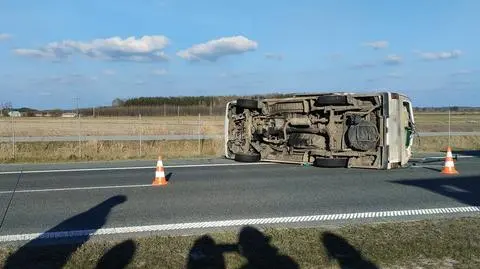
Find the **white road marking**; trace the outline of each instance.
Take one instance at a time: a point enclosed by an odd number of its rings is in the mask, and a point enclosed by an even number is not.
[[[88,190],[105,189],[126,188],[134,188],[149,187],[153,186],[150,184],[139,184],[135,185],[117,185],[105,186],[83,187],[59,188],[41,189],[34,189],[16,190],[15,193],[29,193],[48,192],[68,191],[83,190]],[[10,194],[14,191],[0,191],[0,194]]]
[[[20,171],[0,172],[0,175],[20,174],[18,173],[27,174],[52,173],[71,172],[80,172],[103,171],[128,170],[154,169],[157,167],[155,166],[140,166],[136,167],[112,167],[90,168],[83,168],[63,169],[41,170]],[[257,163],[234,163],[200,164],[173,165],[164,166],[164,168],[185,168],[208,167],[234,166],[247,166],[258,165],[275,164],[268,162],[259,162]]]
[[[468,207],[438,208],[428,209],[406,210],[355,213],[343,214],[316,215],[306,216],[282,217],[247,219],[227,220],[202,222],[180,223],[155,225],[106,228],[95,230],[80,230],[57,232],[36,233],[7,235],[0,236],[0,242],[8,242],[23,241],[37,239],[51,239],[68,238],[103,235],[109,235],[148,232],[172,231],[207,228],[222,227],[227,227],[264,224],[274,224],[297,223],[339,220],[345,220],[375,218],[398,216],[438,215],[461,213],[465,212],[480,213],[480,206],[472,206]]]

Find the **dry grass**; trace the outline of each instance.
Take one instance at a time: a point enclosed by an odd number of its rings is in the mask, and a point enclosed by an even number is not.
[[[76,119],[66,118],[19,118],[15,119],[15,132],[17,136],[74,136],[78,135],[80,129],[81,136],[132,135],[195,134],[199,133],[199,128],[198,117],[190,116],[182,116],[178,117],[144,117],[141,119],[134,117],[110,117],[88,118],[81,118],[80,125]],[[448,131],[448,113],[417,113],[415,116],[419,132],[425,132]],[[480,131],[480,114],[471,113],[467,114],[454,113],[451,118],[452,126],[451,124],[452,131]],[[200,134],[223,134],[223,116],[201,116]],[[12,134],[12,126],[11,119],[7,118],[0,118],[0,136],[10,137]]]
[[[199,140],[188,140],[186,141],[148,141],[142,143],[141,154],[140,152],[140,143],[129,141],[122,142],[116,141],[97,141],[81,142],[81,153],[78,142],[47,142],[17,143],[15,160],[12,159],[12,144],[0,143],[0,162],[56,162],[86,160],[90,161],[101,160],[153,159],[157,159],[160,154],[164,158],[190,158],[195,157],[218,156],[222,155],[223,145],[223,140]]]
[[[413,152],[435,152],[446,151],[446,147],[448,146],[448,136],[440,136],[438,137],[416,137],[414,142]],[[469,150],[480,150],[480,136],[452,136],[450,143],[452,150],[458,151]]]
[[[419,131],[426,132],[444,132],[448,131],[448,119],[449,121],[448,113],[415,113],[415,119]],[[458,132],[465,132],[480,131],[480,113],[451,113],[451,130]]]
[[[12,159],[12,145],[5,143],[0,144],[0,162],[48,162],[57,161],[147,159],[154,158],[160,153],[169,158],[178,158],[204,156],[220,156],[223,151],[223,142],[219,140],[207,140],[202,142],[201,153],[198,153],[198,141],[153,141],[143,142],[141,155],[139,142],[129,141],[100,141],[82,142],[80,156],[78,142],[53,142],[17,143],[15,160]],[[105,118],[89,118],[81,119],[80,125],[81,135],[140,135],[183,134],[199,134],[198,117],[182,117],[144,117],[140,120],[133,117]],[[20,118],[15,120],[15,131],[17,136],[53,136],[76,135],[79,128],[78,122],[74,119],[62,118]],[[420,131],[448,131],[448,115],[444,113],[416,113],[416,120]],[[460,114],[452,114],[452,131],[480,131],[480,113]],[[415,139],[414,152],[436,152],[445,150],[448,143],[448,137],[421,137]],[[453,136],[450,143],[454,150],[480,150],[480,136]],[[206,116],[200,118],[203,122],[200,127],[200,134],[223,134],[223,118],[219,116]],[[0,119],[0,136],[10,136],[12,128],[11,120],[7,118]]]
[[[223,118],[219,116],[202,116],[199,121],[198,117],[142,117],[142,119],[131,117],[121,117],[81,118],[81,120],[69,118],[15,118],[14,128],[16,136],[75,136],[79,134],[85,136],[130,135],[128,136],[141,135],[190,134],[198,134],[199,130],[201,134],[221,134],[223,131]],[[11,137],[13,129],[11,119],[7,118],[0,118],[0,136]]]
[[[301,268],[363,268],[367,269],[382,268],[429,268],[433,269],[460,268],[480,268],[480,218],[469,218],[362,225],[353,225],[336,229],[312,228],[290,229],[264,229],[263,234],[270,237],[271,241],[264,248],[260,248],[261,242],[250,236],[253,243],[247,250],[256,250],[253,254],[265,259],[270,265],[264,268],[280,268],[271,265],[274,261],[281,260],[284,266],[289,258]],[[189,251],[198,237],[194,236],[180,236],[162,237],[158,236],[125,241],[119,246],[120,241],[110,242],[89,242],[76,250],[63,268],[95,268],[100,259],[112,268],[146,268],[185,268],[189,255]],[[55,247],[37,247],[25,251],[18,261],[27,261],[32,268],[49,268],[70,253],[69,248]],[[210,234],[216,245],[212,249],[220,252],[218,259],[225,258],[226,268],[242,268],[248,261],[233,249],[225,253],[226,248],[217,245],[237,246],[238,234],[231,232]],[[0,248],[0,265],[16,250]],[[323,240],[328,232],[330,235],[328,240]],[[280,252],[276,253],[273,248],[277,248]],[[114,266],[115,262],[124,262]],[[208,267],[190,267],[199,269]]]

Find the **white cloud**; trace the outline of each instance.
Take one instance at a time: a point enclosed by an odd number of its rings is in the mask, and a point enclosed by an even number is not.
[[[473,70],[463,69],[464,70],[460,70],[452,73],[451,76],[459,76],[471,74],[474,72]]]
[[[425,52],[415,51],[422,59],[428,61],[441,60],[452,59],[460,57],[463,53],[461,50],[456,49],[451,51],[437,52]]]
[[[103,74],[106,75],[111,75],[109,76],[114,75],[116,74],[116,71],[111,69],[105,69],[104,71],[103,69]]]
[[[352,66],[352,69],[363,69],[372,68],[376,66],[375,64],[371,63],[359,63],[361,64],[356,64]]]
[[[219,77],[226,78],[238,78],[242,76],[242,75],[244,76],[247,74],[243,73],[243,74],[236,72],[223,72],[219,74]]]
[[[385,48],[389,46],[389,42],[387,41],[383,41],[377,41],[367,42],[362,45],[364,45],[372,48],[376,50]]]
[[[403,76],[403,75],[399,73],[393,72],[390,73],[389,74],[388,72],[387,77],[392,78],[396,78],[396,79],[404,77]]]
[[[76,85],[88,83],[98,80],[98,78],[93,76],[87,76],[82,74],[76,73],[72,73],[68,74],[58,75],[54,75],[47,77],[43,77],[31,78],[30,81],[31,83],[41,85],[61,85],[59,84],[68,85]]]
[[[162,68],[163,69],[156,69],[152,71],[152,74],[160,76],[166,75],[168,73],[167,70]]]
[[[258,46],[258,43],[247,38],[243,36],[233,36],[231,37],[225,37],[218,39],[209,41],[205,43],[197,44],[187,49],[179,51],[177,55],[182,58],[189,61],[197,61],[204,60],[213,62],[222,57],[230,55],[241,54],[250,51],[256,50]]]
[[[388,55],[384,61],[385,64],[390,65],[397,65],[402,63],[402,58],[400,56],[393,54],[389,55]]]
[[[11,38],[12,36],[10,34],[4,33],[0,33],[0,41],[7,40]]]
[[[169,38],[160,35],[158,36],[144,36],[138,39],[132,36],[125,39],[118,37],[114,37],[103,39],[97,39],[87,42],[69,40],[65,40],[60,42],[52,42],[43,47],[35,49],[28,49],[22,48],[14,50],[14,53],[18,55],[40,58],[65,59],[72,55],[77,54],[89,57],[94,59],[107,60],[132,61],[166,61],[168,59],[163,50],[169,43]]]
[[[266,59],[281,61],[283,60],[283,55],[281,54],[271,53],[267,53],[264,55]]]
[[[31,49],[16,49],[15,48],[14,53],[21,56],[26,56],[38,58],[45,58],[49,57],[56,58],[54,57],[53,56],[53,52],[48,52],[43,50]]]
[[[339,60],[344,56],[340,53],[331,53],[333,54],[329,54],[327,57],[328,59],[333,60]]]

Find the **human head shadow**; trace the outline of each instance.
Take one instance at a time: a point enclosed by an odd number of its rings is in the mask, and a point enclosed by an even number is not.
[[[247,263],[240,268],[245,269],[265,269],[269,268],[288,269],[296,269],[300,267],[293,259],[285,255],[280,255],[277,248],[270,244],[270,238],[266,236],[260,231],[253,227],[249,226],[245,226],[241,230],[238,236],[238,244],[222,245],[216,244],[214,240],[208,236],[203,236],[196,240],[189,254],[189,258],[187,264],[187,269],[225,269],[225,263],[223,253],[235,251],[246,258]]]
[[[193,245],[189,252],[186,269],[222,269],[226,268],[223,253],[227,250],[224,249],[214,241],[214,239],[207,235],[205,235],[195,240]]]
[[[447,176],[439,178],[421,179],[409,179],[390,181],[393,183],[422,188],[426,190],[452,198],[467,205],[474,206],[480,206],[480,175],[474,176],[457,176],[459,175],[451,177]]]
[[[330,232],[323,232],[321,240],[326,250],[329,260],[337,260],[340,268],[345,269],[378,269],[378,267],[373,263],[364,258],[360,252],[346,240],[340,236],[334,234]]]
[[[246,268],[265,269],[269,268],[292,269],[296,269],[300,267],[291,257],[279,254],[277,248],[270,244],[271,238],[265,235],[260,231],[255,228],[250,226],[245,226],[241,231],[238,239],[239,253],[247,259],[248,264],[241,268],[248,269]]]
[[[8,257],[5,263],[5,269],[18,268],[26,269],[31,268],[47,268],[51,269],[62,268],[76,250],[90,239],[92,233],[101,228],[106,222],[109,214],[113,207],[123,203],[127,200],[126,196],[118,195],[110,198],[90,209],[72,217],[62,222],[21,247],[18,250]],[[65,237],[64,231],[70,233],[71,237]],[[63,238],[55,238],[56,235],[63,236]]]
[[[97,264],[96,269],[120,269],[124,268],[129,265],[136,251],[136,246],[134,240],[127,240],[110,249],[108,252],[103,255]]]

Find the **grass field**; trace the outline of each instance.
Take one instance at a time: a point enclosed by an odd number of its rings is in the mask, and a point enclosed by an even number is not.
[[[187,134],[196,134],[200,131],[201,134],[219,134],[223,132],[223,118],[219,116],[204,116],[200,117],[144,117],[140,118],[130,117],[106,118],[108,117],[94,118],[80,118],[80,120],[73,118],[16,118],[13,124],[10,118],[0,118],[0,136],[7,137],[11,137],[14,129],[16,136],[75,136],[79,134],[83,136],[100,136],[123,135],[133,136],[142,134],[143,135]]]
[[[25,248],[18,252],[13,248],[0,248],[0,265],[4,265],[8,258],[8,268],[73,268],[77,269],[90,268],[184,268],[193,269],[216,268],[294,268],[311,269],[315,268],[338,269],[354,268],[371,269],[381,268],[386,269],[420,268],[429,269],[480,268],[480,218],[469,218],[360,225],[328,229],[322,228],[276,229],[272,228],[261,230],[251,227],[244,227],[238,232],[220,232],[201,236],[187,236],[153,237],[103,242],[93,241],[71,247],[53,247],[49,246]],[[226,266],[208,267],[200,261],[212,261]],[[198,250],[206,254],[206,258],[201,259]],[[238,250],[238,245],[242,245],[242,255]]]
[[[223,116],[206,116],[200,117],[200,124],[198,117],[184,117],[143,117],[142,119],[131,117],[127,117],[109,118],[105,117],[97,118],[81,118],[80,120],[68,118],[15,118],[14,129],[10,118],[0,118],[0,137],[10,137],[15,129],[15,136],[75,136],[79,134],[83,136],[106,135],[152,135],[175,134],[198,134],[199,130],[201,134],[219,134],[223,133]],[[418,130],[422,132],[427,132],[448,131],[448,113],[416,113],[416,119]],[[451,127],[452,131],[480,131],[480,113],[476,114],[472,113],[468,114],[453,113],[451,117]]]
[[[79,143],[77,142],[51,142],[17,143],[15,149],[15,159],[13,159],[13,146],[8,143],[0,143],[0,162],[46,162],[88,160],[155,159],[160,154],[166,158],[219,157],[223,152],[223,140],[207,140],[198,142],[193,140],[191,141],[145,141],[140,144],[138,141],[92,141]],[[91,118],[81,119],[80,126],[75,119],[57,118],[23,118],[15,119],[15,136],[52,136],[77,135],[79,128],[82,135],[132,135],[189,134],[198,134],[199,130],[201,134],[223,134],[223,119],[219,115],[210,117],[201,117],[202,124],[198,125],[198,117],[145,117],[141,119],[124,117],[120,118]],[[416,118],[419,131],[448,131],[448,113],[418,113]],[[480,131],[480,114],[452,114],[452,131]],[[421,137],[415,139],[414,152],[435,152],[444,151],[448,143],[448,137]],[[454,150],[480,150],[480,136],[453,136],[450,142]],[[12,125],[9,119],[2,118],[0,122],[0,136],[11,136]]]
[[[415,120],[419,131],[428,132],[444,132],[448,131],[448,119],[449,121],[448,113],[415,113]],[[451,113],[451,130],[454,132],[465,132],[480,131],[480,113]]]

